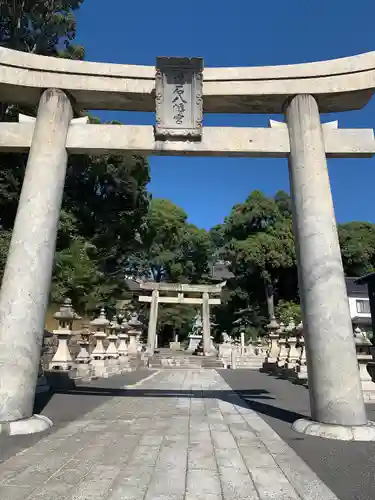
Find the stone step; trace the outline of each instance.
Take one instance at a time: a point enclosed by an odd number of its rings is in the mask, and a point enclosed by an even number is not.
[[[168,357],[168,358],[156,355],[149,359],[149,367],[158,368],[174,368],[178,369],[199,368],[225,368],[225,363],[217,358],[203,357],[188,357],[184,358],[180,357],[172,358]]]
[[[225,368],[225,363],[219,359],[215,358],[214,359],[205,357],[202,361],[202,367],[205,368]]]
[[[196,360],[189,360],[157,358],[153,357],[149,359],[149,366],[164,368],[163,367],[169,368],[172,367],[186,367],[184,368],[193,367],[201,367],[201,363]]]
[[[235,370],[236,369],[242,369],[258,371],[261,369],[259,367],[247,366],[236,366]]]

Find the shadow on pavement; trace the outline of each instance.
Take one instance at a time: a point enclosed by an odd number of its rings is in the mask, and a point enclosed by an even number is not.
[[[223,378],[242,398],[246,400],[248,405],[262,417],[273,429],[311,468],[318,476],[337,496],[341,500],[375,500],[375,442],[352,442],[338,441],[297,434],[292,428],[291,423],[297,418],[310,416],[310,410],[309,391],[303,386],[293,384],[287,380],[252,370],[223,370],[219,372]],[[261,396],[255,400],[245,394],[249,387],[253,390],[261,389],[267,391],[269,397],[268,401],[262,401]],[[375,405],[367,405],[368,419],[375,420]]]
[[[266,404],[259,401],[255,401],[251,399],[246,395],[241,394],[241,391],[238,391],[239,396],[246,401],[248,406],[253,410],[266,416],[272,417],[285,422],[292,424],[296,420],[301,418],[305,418],[305,415],[292,411],[284,409],[280,407]],[[267,399],[273,399],[272,397]]]
[[[89,386],[81,386],[74,389],[56,391],[56,393],[82,397],[87,396],[128,397],[143,398],[141,397],[164,398],[188,398],[211,399],[220,399],[227,402],[234,403],[239,406],[249,407],[253,410],[263,414],[283,421],[289,423],[293,423],[296,419],[304,417],[302,414],[256,400],[260,399],[266,401],[275,399],[266,389],[249,389],[236,391],[241,400],[235,397],[233,391],[228,390],[182,390],[122,389],[111,387],[102,388],[91,385]]]
[[[48,405],[55,393],[55,391],[51,390],[50,391],[38,394],[35,396],[33,414],[38,414],[42,413],[43,409]]]
[[[64,390],[58,390],[55,392],[80,396],[91,395],[121,397],[145,397],[182,398],[184,397],[189,398],[210,399],[215,398],[222,399],[226,401],[233,399],[234,393],[232,390],[176,390],[144,389],[125,389],[106,387],[106,388],[91,386],[80,386],[74,389]],[[244,391],[246,397],[261,397],[265,399],[273,399],[268,396],[268,391],[260,389]],[[235,402],[238,403],[237,397]]]
[[[52,390],[48,392],[36,394],[33,412],[47,416],[53,421],[53,427],[47,431],[36,434],[28,435],[12,436],[0,435],[0,463],[26,448],[32,446],[47,435],[52,434],[62,427],[77,419],[81,418],[87,413],[111,399],[112,395],[111,390],[123,390],[122,387],[136,383],[150,375],[150,370],[142,369],[120,375],[115,375],[110,378],[97,380],[88,383],[85,388],[90,389],[94,389],[94,394],[90,394],[88,390],[85,397],[81,396],[78,399],[74,393],[74,389],[58,390]]]

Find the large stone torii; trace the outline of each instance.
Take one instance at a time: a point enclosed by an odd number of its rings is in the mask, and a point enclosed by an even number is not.
[[[221,293],[222,289],[226,284],[226,281],[214,285],[196,284],[162,283],[139,281],[140,289],[145,290],[152,291],[152,295],[139,295],[139,301],[142,302],[150,303],[150,309],[147,345],[148,351],[152,356],[155,348],[158,313],[158,307],[159,303],[201,305],[202,307],[203,329],[203,354],[207,356],[210,352],[210,305],[220,305],[222,299],[215,297],[210,297],[210,295],[217,295]],[[200,294],[202,297],[186,297],[184,293],[193,294]],[[159,292],[165,292],[177,294],[170,296],[161,296]]]
[[[0,152],[30,151],[0,295],[0,429],[11,434],[37,432],[51,425],[32,413],[45,314],[47,306],[68,154],[99,154],[131,152],[138,154],[273,157],[288,157],[298,266],[298,271],[307,354],[312,423],[303,419],[296,422],[293,427],[302,432],[341,438],[349,433],[355,439],[374,440],[374,428],[367,421],[357,364],[327,166],[326,157],[369,157],[375,154],[374,130],[340,130],[337,123],[321,124],[320,114],[363,108],[375,92],[375,52],[337,60],[273,67],[208,68],[203,71],[200,59],[158,59],[156,67],[83,62],[38,56],[0,48],[0,102],[39,105],[36,120],[20,116],[20,123],[0,123]],[[156,106],[156,126],[93,125],[73,120],[83,109],[108,109],[142,111],[155,111]],[[211,113],[284,113],[286,123],[271,122],[268,128],[202,127],[202,110]]]

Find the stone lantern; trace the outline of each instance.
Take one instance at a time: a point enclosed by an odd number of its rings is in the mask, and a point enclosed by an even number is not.
[[[371,354],[373,345],[362,330],[357,326],[354,331],[354,341],[355,343],[361,383],[364,395],[365,401],[375,400],[375,384],[372,379],[367,369],[367,365],[373,359]]]
[[[128,351],[127,340],[129,336],[127,332],[130,328],[125,318],[123,319],[120,326],[118,337],[120,340],[117,350],[119,355],[119,360],[121,367],[121,371],[129,371],[130,369]]]
[[[283,323],[280,324],[279,337],[278,343],[279,345],[279,350],[277,358],[277,371],[283,370],[285,365],[288,353],[287,340],[288,332],[287,327],[285,327]]]
[[[133,356],[137,354],[139,349],[138,348],[138,339],[141,333],[143,325],[138,319],[138,315],[135,311],[131,314],[131,318],[128,322],[129,330],[128,328],[129,341],[128,350],[128,354]]]
[[[38,376],[36,388],[36,393],[48,392],[50,389],[50,385],[49,385],[45,376],[43,362],[43,356],[48,353],[51,347],[47,345],[48,339],[54,336],[50,331],[44,330],[42,342],[41,351],[38,370]]]
[[[120,330],[118,336],[120,340],[118,347],[118,352],[120,356],[120,357],[129,355],[128,354],[128,350],[127,341],[128,337],[129,337],[127,332],[130,328],[127,321],[126,320],[124,316],[120,325]]]
[[[117,343],[118,337],[117,333],[118,333],[121,327],[120,326],[117,321],[117,317],[115,316],[114,316],[108,328],[110,330],[110,334],[107,338],[108,342],[109,342],[108,346],[106,350],[106,354],[108,359],[118,359],[119,355],[116,343]]]
[[[106,318],[105,309],[101,308],[100,314],[97,318],[90,322],[90,323],[94,330],[93,334],[96,340],[96,346],[92,352],[91,356],[93,360],[107,359],[106,351],[102,341],[107,337],[106,330],[110,323],[108,319]]]
[[[73,366],[73,361],[69,349],[68,343],[72,335],[73,322],[76,316],[72,306],[71,300],[68,297],[64,302],[59,311],[54,314],[54,318],[58,321],[58,329],[53,331],[53,334],[58,338],[58,346],[55,354],[49,364],[49,370],[70,370]]]
[[[94,330],[95,331],[94,336],[96,339],[96,345],[91,355],[93,370],[94,368],[95,377],[107,377],[112,374],[118,371],[118,367],[113,365],[108,358],[103,342],[107,335],[106,330],[111,322],[106,318],[105,309],[102,307],[99,317],[95,319],[90,323]]]
[[[288,355],[285,366],[287,376],[289,375],[293,376],[295,372],[297,363],[300,357],[300,353],[297,348],[297,332],[295,323],[292,318],[287,328],[289,334],[287,342],[288,348]]]
[[[267,326],[268,334],[269,345],[263,365],[262,371],[274,371],[276,367],[277,363],[277,359],[279,348],[278,341],[280,337],[280,326],[277,321],[275,317],[272,316],[270,322]]]
[[[308,376],[307,367],[306,354],[305,341],[303,331],[303,324],[301,321],[297,327],[296,326],[297,338],[298,339],[297,343],[300,353],[299,358],[296,365],[296,378],[299,382],[303,384],[303,383],[307,382]]]
[[[78,375],[83,378],[90,378],[92,372],[91,361],[91,357],[89,353],[90,337],[90,327],[88,324],[84,324],[81,333],[81,337],[78,341],[79,347],[80,345],[80,350],[75,360],[77,365]]]

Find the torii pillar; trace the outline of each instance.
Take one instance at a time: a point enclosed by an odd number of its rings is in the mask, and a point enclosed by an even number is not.
[[[324,437],[328,437],[334,434],[341,435],[356,426],[366,426],[367,420],[359,374],[337,230],[328,172],[323,134],[317,102],[312,95],[296,95],[287,106],[286,117],[290,140],[289,173],[293,207],[294,232],[296,241],[299,283],[306,347],[311,414],[312,422],[305,419],[298,420],[294,425],[295,430]]]
[[[158,308],[159,290],[153,290],[151,299],[149,319],[148,329],[147,346],[149,354],[153,354],[156,347],[156,334],[157,328]]]
[[[45,317],[48,301],[55,251],[56,240],[66,173],[68,156],[66,148],[66,141],[68,129],[73,116],[73,109],[69,98],[63,91],[55,89],[46,89],[41,96],[21,193],[0,294],[0,434],[4,430],[10,434],[29,434],[47,429],[53,424],[48,418],[41,415],[32,415]]]
[[[203,292],[202,297],[202,311],[203,333],[203,352],[205,356],[212,354],[211,349],[211,336],[210,319],[209,296],[209,292]]]

